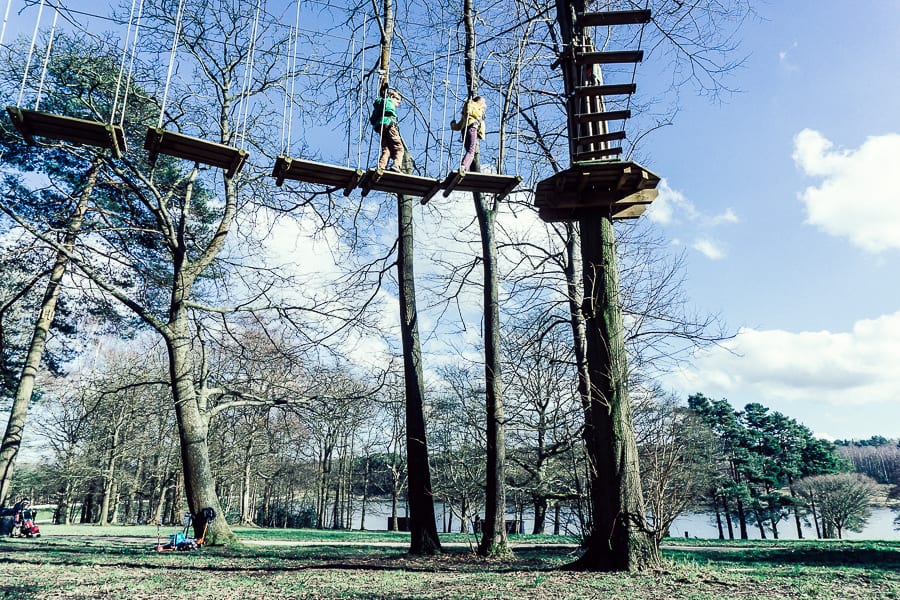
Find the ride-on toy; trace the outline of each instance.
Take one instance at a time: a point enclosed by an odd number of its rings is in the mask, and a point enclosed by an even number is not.
[[[182,518],[183,531],[175,533],[169,536],[169,543],[165,545],[161,544],[160,533],[160,528],[161,524],[157,523],[157,544],[153,549],[159,552],[171,551],[175,550],[180,551],[196,550],[205,544],[205,535],[209,525],[216,517],[216,513],[214,509],[210,507],[206,507],[201,510],[201,514],[204,519],[204,527],[202,532],[200,538],[196,539],[187,537],[188,532],[193,522],[193,515],[187,511]]]

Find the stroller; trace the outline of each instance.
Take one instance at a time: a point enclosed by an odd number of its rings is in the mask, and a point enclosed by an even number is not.
[[[10,509],[2,509],[2,526],[0,526],[0,532],[11,537],[40,537],[40,528],[36,525],[37,511],[30,508],[30,500],[27,498],[23,498]]]
[[[18,532],[18,536],[25,537],[31,538],[34,537],[40,537],[41,535],[39,526],[35,522],[37,518],[37,511],[29,508],[21,510]]]

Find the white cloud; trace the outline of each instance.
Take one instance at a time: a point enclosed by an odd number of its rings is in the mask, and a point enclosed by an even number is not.
[[[672,188],[664,178],[658,186],[659,196],[647,210],[646,214],[650,220],[665,228],[680,228],[684,237],[693,238],[694,242],[681,242],[680,236],[673,239],[674,245],[686,245],[712,260],[723,259],[726,254],[722,244],[712,239],[706,232],[719,226],[740,223],[737,214],[730,207],[718,214],[710,215],[700,210],[681,192]]]
[[[650,220],[663,225],[670,225],[678,222],[682,219],[695,220],[697,212],[692,203],[680,192],[670,187],[667,180],[663,177],[657,188],[659,195],[646,211],[646,215]]]
[[[718,260],[724,258],[725,254],[724,252],[715,241],[707,239],[698,239],[690,246],[711,260]]]
[[[876,253],[891,249],[900,249],[900,188],[889,181],[889,175],[895,172],[900,161],[900,134],[890,134],[870,137],[856,150],[835,149],[834,144],[817,131],[805,129],[795,136],[793,159],[806,175],[822,180],[820,185],[806,188],[799,196],[807,210],[807,222],[834,236],[847,238],[851,243],[869,252]]]
[[[789,71],[794,71],[798,69],[797,65],[792,60],[792,51],[798,48],[798,44],[796,41],[786,50],[782,50],[778,52],[778,56],[779,62],[783,67]]]
[[[812,403],[819,406],[828,405],[836,407],[876,403],[897,405],[900,400],[900,372],[895,367],[900,354],[900,312],[857,322],[849,332],[792,332],[781,330],[742,329],[735,338],[719,347],[699,353],[691,364],[672,375],[667,383],[686,393],[700,391],[712,397],[744,398],[748,401],[758,401],[768,405],[780,401]]]
[[[735,212],[729,207],[722,213],[709,218],[707,223],[712,226],[723,224],[736,224],[740,222]]]

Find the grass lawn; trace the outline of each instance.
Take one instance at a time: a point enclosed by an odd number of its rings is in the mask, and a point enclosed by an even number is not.
[[[773,598],[900,598],[900,542],[829,542],[801,541],[698,544],[696,540],[674,540],[664,548],[664,566],[653,572],[637,574],[575,573],[557,570],[578,555],[570,540],[544,536],[514,536],[515,554],[507,560],[483,560],[468,549],[474,538],[458,535],[442,537],[449,550],[438,557],[409,557],[405,551],[406,535],[380,532],[236,529],[243,543],[233,547],[210,547],[187,553],[155,553],[156,527],[46,526],[40,539],[0,539],[0,598],[219,598],[223,599],[340,598],[554,598],[688,599]],[[167,538],[172,528],[162,528],[161,535]]]

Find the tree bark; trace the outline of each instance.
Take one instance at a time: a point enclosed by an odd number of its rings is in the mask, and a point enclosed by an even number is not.
[[[495,212],[481,193],[473,193],[481,236],[484,270],[483,292],[484,306],[485,381],[486,393],[486,458],[485,517],[478,553],[483,556],[509,553],[509,549],[505,523],[506,502],[505,493],[505,427],[500,354],[500,329],[496,239],[494,230]],[[472,165],[474,172],[480,171],[480,159],[476,152]]]
[[[586,553],[571,567],[591,570],[622,570],[635,571],[655,567],[660,563],[659,550],[647,527],[643,503],[637,452],[627,386],[627,369],[619,291],[614,230],[612,221],[608,216],[598,215],[594,220],[582,221],[581,228],[585,299],[583,308],[587,337],[587,359],[590,383],[590,402],[584,435],[590,466],[592,518]]]
[[[66,252],[72,252],[76,238],[81,229],[85,213],[100,171],[100,160],[96,158],[86,175],[85,184],[79,195],[77,203],[69,220],[62,244],[66,251],[57,251],[54,265],[41,304],[40,310],[22,369],[5,432],[0,447],[0,505],[5,504],[10,490],[15,463],[22,441],[28,410],[33,394],[36,376],[42,359],[48,333],[53,321],[60,290],[61,281],[65,273],[69,262]]]
[[[483,271],[484,334],[486,406],[486,461],[485,514],[478,554],[485,556],[509,553],[505,522],[506,503],[505,492],[505,425],[501,371],[498,263],[498,257],[495,232],[496,204],[491,202],[484,194],[473,192],[473,196],[481,239]],[[477,76],[475,60],[475,26],[473,0],[464,0],[463,17],[465,32],[465,44],[464,65],[468,96],[473,99],[477,94]],[[470,169],[474,172],[480,172],[480,153],[476,151]],[[464,133],[467,125],[463,123],[462,128]]]
[[[176,310],[167,328],[169,333],[165,338],[168,353],[176,417],[178,428],[184,476],[185,493],[194,522],[194,534],[197,539],[204,537],[208,544],[222,544],[234,542],[236,538],[229,528],[215,490],[215,483],[209,459],[208,444],[208,421],[205,415],[201,412],[193,379],[193,368],[187,311],[182,307]],[[207,507],[212,508],[217,516],[212,522],[207,524],[201,510]]]
[[[103,492],[101,503],[99,522],[100,527],[108,524],[110,508],[116,487],[115,483],[116,469],[120,431],[120,422],[114,424],[110,442],[110,446],[107,458],[107,463],[104,475]],[[119,420],[119,415],[116,415],[116,419]]]
[[[398,194],[398,212],[399,238],[397,264],[398,271],[401,339],[403,350],[404,373],[406,400],[406,433],[407,449],[409,521],[411,554],[434,554],[441,551],[436,524],[427,445],[424,412],[424,386],[415,294],[413,258],[413,197]],[[407,151],[404,158],[404,172],[411,172],[411,160]]]

